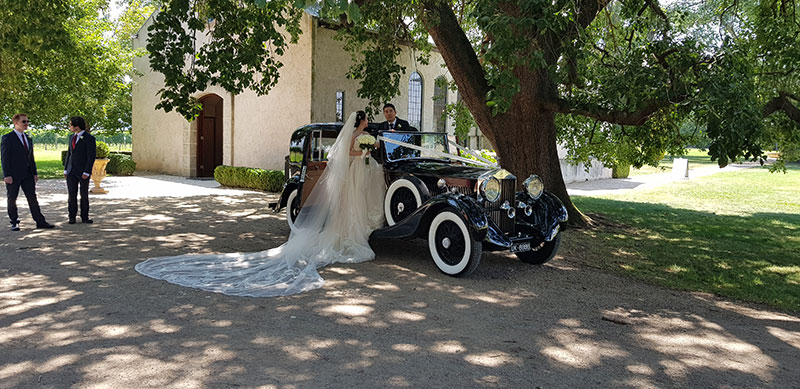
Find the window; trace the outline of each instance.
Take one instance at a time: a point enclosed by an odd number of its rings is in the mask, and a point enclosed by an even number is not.
[[[344,91],[337,91],[336,94],[336,121],[339,122],[343,122],[344,120],[343,116],[344,114]]]
[[[422,79],[419,73],[414,72],[410,75],[409,84],[408,120],[410,125],[421,130],[422,114]]]
[[[433,118],[435,122],[435,130],[439,132],[446,132],[446,117],[444,116],[447,103],[447,90],[448,82],[444,76],[440,76],[436,80],[434,84],[433,107]]]

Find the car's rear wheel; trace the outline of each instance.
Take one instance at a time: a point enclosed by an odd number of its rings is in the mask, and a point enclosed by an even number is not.
[[[294,223],[300,211],[300,205],[301,199],[298,195],[298,190],[294,189],[287,198],[286,206],[285,211],[286,218],[289,225],[290,229],[295,230],[295,225]]]
[[[532,251],[516,253],[517,257],[522,261],[526,263],[540,265],[538,264],[543,264],[551,260],[555,255],[560,245],[561,238],[561,234],[557,234],[555,238],[549,242],[545,242],[543,246],[536,251]]]
[[[466,276],[475,270],[480,262],[482,251],[482,242],[474,240],[471,231],[460,216],[448,208],[435,216],[430,225],[428,235],[429,250],[436,266],[444,273],[456,277]]]
[[[410,215],[417,209],[428,199],[429,195],[427,189],[419,179],[415,177],[406,177],[395,180],[389,187],[386,194],[384,205],[385,217],[389,226],[396,224]]]

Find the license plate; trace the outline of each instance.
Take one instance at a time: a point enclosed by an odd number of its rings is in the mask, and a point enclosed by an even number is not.
[[[515,243],[511,245],[510,250],[512,253],[525,252],[529,251],[531,250],[531,246],[530,242],[524,242],[520,243]]]

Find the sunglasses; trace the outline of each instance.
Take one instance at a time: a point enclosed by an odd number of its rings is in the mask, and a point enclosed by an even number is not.
[[[27,124],[31,122],[28,120],[21,120],[20,122],[24,124]]]

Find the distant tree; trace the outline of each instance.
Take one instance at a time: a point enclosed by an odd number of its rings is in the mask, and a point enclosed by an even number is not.
[[[115,22],[110,15],[110,0],[0,0],[0,117],[8,124],[12,115],[19,112],[27,113],[37,128],[49,125],[63,128],[68,116],[83,115],[95,130],[116,131],[130,129],[131,106],[130,101],[131,88],[130,75],[134,53],[130,40],[131,34],[155,8],[151,3],[138,0],[126,1],[121,4],[124,10],[121,18]]]

